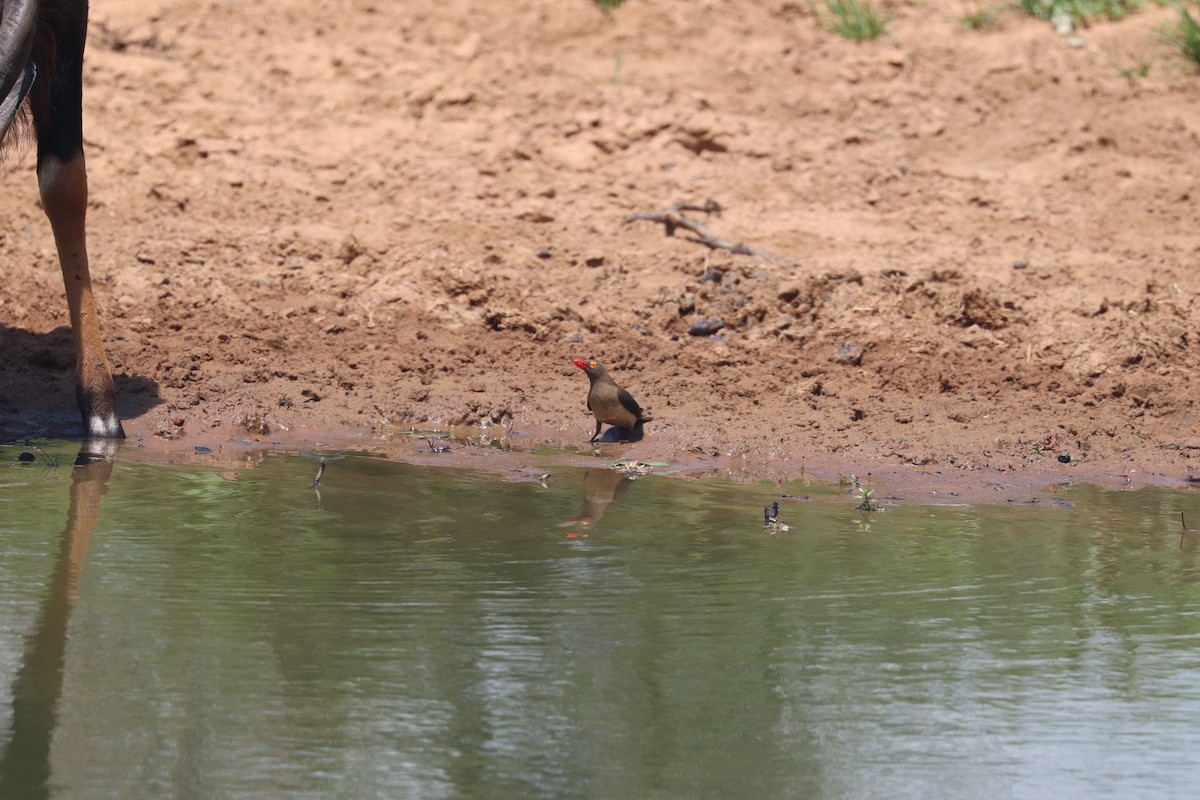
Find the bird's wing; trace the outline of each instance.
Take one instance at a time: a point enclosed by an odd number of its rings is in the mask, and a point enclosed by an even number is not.
[[[624,388],[618,387],[617,392],[617,396],[620,403],[623,407],[640,419],[642,415],[642,410],[639,405],[629,393]]]

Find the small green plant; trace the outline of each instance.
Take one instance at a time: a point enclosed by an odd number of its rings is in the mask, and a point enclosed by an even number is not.
[[[1006,6],[1000,5],[969,5],[964,2],[964,11],[960,19],[964,27],[971,30],[983,30],[997,26],[1000,14],[1005,10]]]
[[[1101,48],[1109,65],[1132,85],[1136,84],[1137,80],[1146,78],[1156,58],[1153,54],[1142,48],[1128,46],[1118,40],[1114,40]]]
[[[1036,456],[1043,457],[1049,454],[1049,452],[1055,449],[1057,445],[1057,435],[1050,435],[1045,439],[1033,445],[1029,454]]]
[[[1018,0],[1017,6],[1026,13],[1038,18],[1052,21],[1064,16],[1069,16],[1073,21],[1082,23],[1098,17],[1102,17],[1112,20],[1120,19],[1141,6],[1141,0]]]
[[[831,16],[825,23],[828,30],[856,41],[874,40],[888,32],[891,20],[891,14],[882,12],[868,0],[825,0]]]
[[[594,0],[597,6],[607,10],[615,9],[616,8],[623,4],[624,0]]]
[[[858,486],[857,491],[861,501],[855,510],[868,513],[878,511],[880,508],[878,502],[873,499],[874,489],[862,486]]]
[[[1185,2],[1177,6],[1178,18],[1174,24],[1168,26],[1163,34],[1164,38],[1197,68],[1200,68],[1200,2],[1193,2],[1191,12]]]
[[[1128,67],[1117,66],[1116,68],[1119,75],[1127,80],[1131,84],[1135,84],[1137,79],[1146,78],[1149,74],[1152,62],[1149,58],[1139,61],[1133,65]]]

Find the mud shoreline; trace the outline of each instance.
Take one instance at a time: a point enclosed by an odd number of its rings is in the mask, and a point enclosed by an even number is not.
[[[600,464],[612,454],[752,480],[869,473],[896,496],[987,498],[1050,492],[1063,481],[1184,487],[1200,453],[1196,366],[1200,361],[1200,82],[1156,33],[1173,12],[1154,6],[1059,37],[1047,23],[1007,11],[985,32],[965,29],[958,0],[896,4],[891,37],[856,44],[827,31],[801,3],[631,0],[609,15],[585,1],[521,0],[512,3],[277,0],[222,13],[212,4],[110,0],[92,3],[84,108],[90,191],[88,249],[122,417],[134,448],[183,459],[197,447],[236,449],[247,439],[299,448],[363,443],[392,457],[506,470],[528,459]],[[54,246],[37,195],[32,153],[15,154],[0,200],[8,225],[0,235],[0,435],[76,435],[71,345]],[[596,356],[655,418],[642,442],[590,456],[586,382],[570,360]],[[405,430],[474,431],[485,427],[516,431],[517,453],[465,446],[444,458],[422,454]],[[695,233],[632,217],[679,205],[705,229],[751,254],[694,242]],[[1149,62],[1142,77],[1124,67]]]

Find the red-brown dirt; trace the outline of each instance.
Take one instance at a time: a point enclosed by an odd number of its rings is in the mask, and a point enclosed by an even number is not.
[[[369,0],[274,0],[254,3],[104,0],[93,3],[85,86],[85,132],[91,189],[90,242],[102,318],[129,440],[151,450],[183,453],[250,440],[301,446],[362,446],[425,459],[410,429],[435,429],[591,458],[585,376],[570,363],[577,356],[599,357],[654,417],[642,441],[602,453],[761,476],[869,472],[977,487],[1006,482],[1178,483],[1194,471],[1199,450],[1195,371],[1200,348],[1200,80],[1157,34],[1174,13],[1155,7],[1061,37],[1046,23],[1008,11],[994,30],[968,31],[956,0],[896,4],[891,37],[858,44],[824,30],[804,3],[745,0],[632,0],[608,15],[586,0],[387,2]],[[28,152],[11,159],[0,204],[9,221],[0,232],[0,427],[10,436],[78,434],[62,287]],[[712,199],[721,213],[685,212],[721,236],[793,262],[709,249],[632,215]],[[466,447],[455,463],[498,464],[499,448]],[[691,335],[699,320],[722,322],[715,335]]]

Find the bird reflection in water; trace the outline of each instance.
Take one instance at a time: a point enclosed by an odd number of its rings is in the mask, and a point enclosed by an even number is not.
[[[577,527],[579,531],[568,534],[568,538],[586,538],[588,528],[602,518],[608,506],[615,501],[623,497],[633,482],[633,478],[621,472],[610,469],[595,468],[586,471],[583,482],[584,496],[582,507],[579,516],[563,523],[563,527]]]

